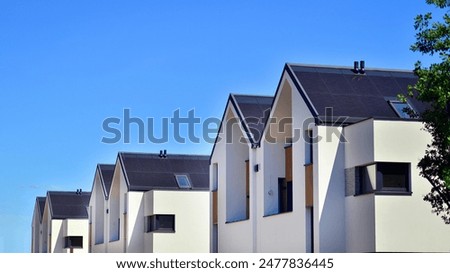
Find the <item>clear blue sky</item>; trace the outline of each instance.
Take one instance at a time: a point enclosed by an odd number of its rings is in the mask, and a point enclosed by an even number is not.
[[[258,1],[233,0],[223,1],[204,0],[200,1],[111,1],[58,0],[48,1],[2,1],[0,5],[0,180],[1,187],[0,210],[0,252],[29,252],[33,208],[36,196],[44,196],[47,190],[91,190],[96,163],[114,163],[118,151],[158,152],[162,148],[171,153],[210,154],[212,145],[205,142],[178,144],[171,140],[167,144],[138,143],[135,134],[130,143],[103,144],[102,137],[111,136],[102,130],[102,121],[109,117],[123,118],[123,109],[130,109],[132,116],[144,119],[151,117],[157,121],[164,117],[171,117],[177,108],[184,117],[191,108],[200,119],[211,117],[221,118],[229,92],[273,95],[285,62],[340,65],[352,65],[354,60],[365,59],[367,67],[412,69],[415,61],[422,57],[408,50],[414,39],[413,18],[418,14],[431,9],[422,1],[358,1],[354,0],[332,1],[300,1],[296,0]]]

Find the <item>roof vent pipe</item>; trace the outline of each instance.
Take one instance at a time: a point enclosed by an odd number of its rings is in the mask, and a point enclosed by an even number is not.
[[[160,150],[159,157],[162,158],[163,156],[163,152],[164,151]]]
[[[359,65],[358,61],[354,61],[354,67],[353,72],[357,74],[359,73]]]
[[[163,158],[167,158],[167,150],[164,150],[163,153]]]
[[[360,62],[360,68],[359,70],[360,74],[365,74],[365,62],[366,61],[362,60]]]

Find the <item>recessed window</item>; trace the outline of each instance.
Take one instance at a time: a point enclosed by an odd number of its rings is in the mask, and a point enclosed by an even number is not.
[[[171,215],[159,214],[159,215],[146,216],[146,232],[151,232],[170,233],[174,233],[175,231],[175,215]]]
[[[312,130],[306,130],[305,133],[305,165],[312,164],[313,162],[313,139]]]
[[[292,182],[288,182],[285,178],[279,178],[278,181],[279,204],[279,213],[290,212],[293,210],[292,186]]]
[[[410,119],[415,117],[416,113],[408,102],[404,102],[397,100],[389,100],[389,103],[393,109],[397,114],[400,118]]]
[[[65,238],[65,248],[83,248],[83,236],[68,236],[66,237]]]
[[[410,190],[409,171],[410,167],[410,163],[377,163],[377,187],[382,191],[386,191],[409,192]]]
[[[355,167],[354,180],[355,185],[354,190],[354,194],[357,195],[372,193],[379,194],[411,194],[410,169],[410,163],[379,162],[375,164],[364,166]]]
[[[176,180],[179,187],[180,188],[184,189],[188,189],[192,188],[189,177],[186,175],[175,175]]]

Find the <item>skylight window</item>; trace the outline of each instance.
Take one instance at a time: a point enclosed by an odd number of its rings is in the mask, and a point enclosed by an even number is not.
[[[415,118],[415,112],[411,106],[408,102],[404,102],[397,100],[389,100],[389,103],[399,117],[402,118],[406,119]]]
[[[190,180],[188,176],[186,175],[175,175],[176,180],[179,187],[180,188],[184,189],[188,189],[192,188]]]

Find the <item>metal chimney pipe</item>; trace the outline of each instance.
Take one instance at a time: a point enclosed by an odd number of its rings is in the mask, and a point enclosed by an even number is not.
[[[365,74],[365,62],[366,61],[362,60],[360,62],[360,68],[359,70],[360,74]]]
[[[354,61],[354,67],[353,72],[357,74],[359,73],[359,65],[358,61]]]

